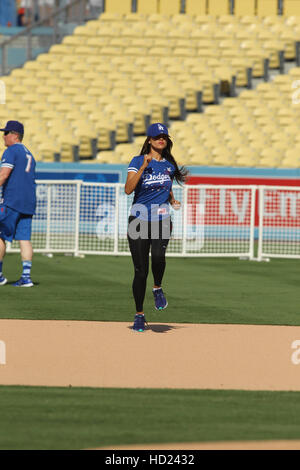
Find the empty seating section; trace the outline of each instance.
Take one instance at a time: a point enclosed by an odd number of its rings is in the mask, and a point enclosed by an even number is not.
[[[186,14],[180,14],[181,2],[176,0],[136,0],[137,12],[131,13],[132,0],[106,0],[106,12],[97,19],[75,28],[74,33],[64,38],[61,44],[53,45],[47,54],[40,54],[36,60],[27,62],[22,69],[14,69],[8,77],[1,77],[7,88],[6,106],[0,109],[1,120],[18,119],[24,121],[26,131],[25,142],[42,161],[74,161],[79,160],[108,163],[125,163],[141,149],[147,127],[151,122],[171,122],[171,134],[174,140],[174,151],[180,163],[190,165],[263,166],[299,166],[299,159],[289,150],[291,146],[300,150],[298,132],[300,117],[300,68],[293,68],[288,75],[280,74],[271,82],[265,82],[250,90],[252,77],[265,79],[269,68],[281,70],[284,59],[296,60],[296,42],[300,40],[300,23],[296,20],[299,1],[285,1],[284,16],[277,16],[278,0],[235,0],[234,14],[230,14],[230,0],[185,0]],[[237,97],[236,87],[245,87]]]
[[[177,122],[173,132],[176,136],[175,149],[177,141],[182,152],[182,163],[192,162],[196,164],[267,167],[271,166],[290,167],[299,167],[300,157],[300,141],[298,132],[300,119],[300,80],[300,68],[293,68],[288,75],[279,75],[270,83],[263,83],[254,90],[244,90],[238,98],[226,98],[221,106],[209,106],[202,115],[190,114],[185,122]],[[188,144],[182,149],[185,139],[180,137],[187,136]],[[298,88],[293,89],[298,84]],[[298,102],[298,106],[294,105]]]

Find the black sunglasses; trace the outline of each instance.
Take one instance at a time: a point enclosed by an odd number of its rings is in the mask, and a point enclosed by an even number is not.
[[[162,139],[167,140],[168,140],[168,136],[165,134],[160,134],[157,136],[151,138],[154,140],[158,140],[162,138]]]
[[[11,133],[13,132],[11,131],[4,131],[4,136],[6,136]]]

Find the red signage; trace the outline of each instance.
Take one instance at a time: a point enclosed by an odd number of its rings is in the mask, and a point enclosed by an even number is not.
[[[201,196],[201,186],[197,189],[191,188],[189,192],[188,201],[190,207],[189,214],[192,220],[196,220],[196,214],[200,212],[204,214],[204,224],[219,225],[228,224],[229,219],[231,224],[249,225],[250,219],[251,197],[251,192],[243,189],[234,189],[234,185],[250,185],[283,186],[300,187],[300,179],[270,178],[265,178],[249,177],[243,178],[239,177],[207,176],[191,176],[187,183],[191,185],[231,185],[232,188],[207,189]],[[294,227],[300,224],[300,192],[295,191],[281,190],[275,192],[270,190],[265,192],[264,217],[264,225],[288,227],[286,226]],[[259,220],[258,213],[259,209],[258,190],[255,199],[255,226],[258,226]],[[196,206],[200,203],[200,211]]]

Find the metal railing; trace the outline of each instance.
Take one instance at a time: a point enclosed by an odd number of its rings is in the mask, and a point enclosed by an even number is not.
[[[69,22],[73,22],[79,25],[84,23],[87,19],[92,19],[87,17],[87,12],[88,0],[72,0],[69,4],[60,8],[56,8],[50,15],[32,24],[24,29],[19,33],[4,41],[0,46],[2,53],[1,74],[3,76],[9,73],[8,60],[8,48],[13,47],[20,39],[24,39],[26,51],[26,60],[30,60],[34,59],[33,52],[32,40],[37,28],[50,26],[52,30],[50,45],[56,44],[60,42],[66,33],[63,27],[66,23],[66,19]]]

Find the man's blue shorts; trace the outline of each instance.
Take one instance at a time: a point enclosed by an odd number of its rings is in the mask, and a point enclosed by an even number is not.
[[[14,240],[30,240],[31,238],[32,219],[32,215],[23,214],[13,209],[1,204],[0,207],[0,238],[10,242]]]

